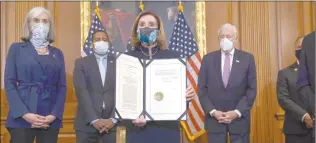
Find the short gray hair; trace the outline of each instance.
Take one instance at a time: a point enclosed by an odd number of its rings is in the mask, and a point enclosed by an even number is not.
[[[218,35],[219,37],[220,33],[223,29],[228,29],[226,28],[232,27],[234,32],[234,38],[236,39],[238,35],[237,34],[237,27],[235,25],[228,23],[226,23],[222,25],[218,30]]]
[[[30,40],[31,36],[30,24],[32,19],[39,16],[39,15],[43,13],[47,14],[50,26],[49,28],[48,39],[50,43],[54,42],[55,40],[55,30],[54,25],[52,19],[52,17],[49,11],[43,7],[33,7],[28,13],[25,18],[23,28],[23,34],[21,38],[23,41],[27,41]]]

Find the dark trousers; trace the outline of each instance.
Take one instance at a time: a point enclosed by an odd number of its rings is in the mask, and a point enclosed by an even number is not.
[[[94,132],[88,132],[76,130],[76,143],[100,143],[101,140],[101,143],[116,143],[116,131],[111,131],[108,133],[103,132],[103,133],[100,134],[97,130]],[[107,119],[106,111],[102,109],[101,116],[103,119]],[[113,129],[117,127],[115,126],[114,126]]]
[[[208,133],[208,143],[227,143],[227,133]],[[242,134],[238,134],[230,133],[229,135],[230,139],[230,143],[250,143],[249,135],[248,133]]]
[[[8,130],[11,136],[10,143],[33,143],[33,142],[36,137],[36,143],[57,143],[59,129],[55,129],[51,128],[47,129],[26,128],[8,128]]]
[[[175,130],[171,129],[156,127],[145,127],[144,130],[140,131],[135,131],[127,132],[126,141],[126,143],[180,143],[180,138],[181,138],[179,130]]]
[[[90,132],[76,131],[76,143],[100,143],[101,140],[101,143],[116,143],[116,132],[114,131],[108,133],[104,133],[100,134],[99,132]]]
[[[315,138],[313,138],[313,136],[312,132],[310,132],[306,134],[285,134],[285,143],[313,143],[315,142]]]

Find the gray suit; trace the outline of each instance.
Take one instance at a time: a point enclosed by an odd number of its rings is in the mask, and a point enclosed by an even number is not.
[[[198,95],[203,109],[205,113],[206,129],[209,134],[209,143],[226,143],[226,133],[229,132],[230,134],[231,143],[249,143],[250,121],[250,111],[254,102],[256,95],[256,70],[254,58],[252,54],[248,53],[235,49],[231,71],[229,78],[227,87],[225,88],[223,83],[221,69],[221,52],[220,50],[210,53],[203,57],[198,80],[198,86],[199,90]],[[213,117],[208,113],[214,109],[219,110],[224,112],[234,110],[236,109],[241,112],[242,116],[234,120],[229,124],[221,124]]]
[[[311,130],[307,128],[303,122],[302,121],[302,117],[307,113],[306,108],[307,110],[307,105],[306,105],[301,101],[298,93],[296,90],[296,84],[298,72],[298,66],[296,62],[288,67],[279,71],[278,75],[277,88],[278,101],[280,105],[285,111],[285,118],[284,122],[283,131],[285,135],[286,141],[286,143],[311,143],[312,141]]]
[[[90,54],[90,55],[83,58],[80,58],[75,61],[75,67],[73,75],[74,75],[73,79],[75,91],[78,100],[77,113],[74,123],[74,127],[76,131],[77,137],[77,141],[83,142],[85,143],[90,142],[94,142],[94,139],[99,136],[108,137],[106,143],[110,143],[115,142],[115,133],[116,129],[115,127],[111,129],[109,134],[103,135],[99,135],[98,131],[94,127],[90,125],[91,121],[102,118],[104,119],[113,118],[114,116],[115,79],[115,58],[111,56],[107,56],[107,68],[105,81],[103,87],[101,77],[98,65],[96,58],[94,54]],[[105,103],[106,108],[104,111],[102,108],[103,102]]]

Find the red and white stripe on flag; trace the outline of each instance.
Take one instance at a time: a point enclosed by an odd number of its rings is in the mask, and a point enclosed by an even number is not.
[[[193,140],[205,133],[204,126],[204,113],[199,101],[197,97],[189,103],[189,107],[187,111],[187,120],[185,121],[181,121],[181,124],[185,131],[187,135],[189,140]],[[198,88],[197,83],[198,82],[198,78],[201,62],[201,57],[199,52],[194,53],[189,59],[188,57],[187,66],[187,85],[192,87],[194,90],[197,95]]]

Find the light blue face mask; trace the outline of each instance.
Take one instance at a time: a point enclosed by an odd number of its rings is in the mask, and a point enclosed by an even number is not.
[[[141,28],[137,30],[137,33],[139,37],[139,41],[142,43],[149,45],[151,45],[155,44],[156,40],[157,40],[158,30],[157,28],[152,28],[144,27],[146,28]]]

